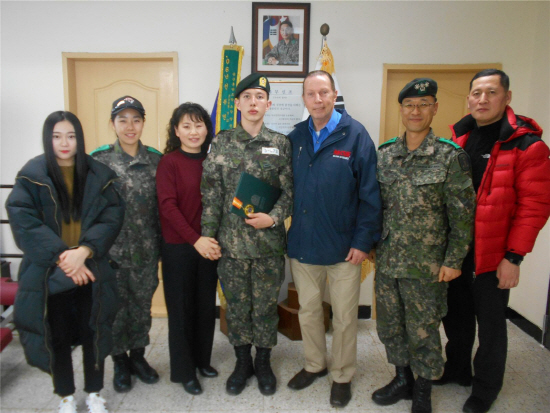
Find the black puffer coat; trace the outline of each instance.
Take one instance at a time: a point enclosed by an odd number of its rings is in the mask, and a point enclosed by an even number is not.
[[[19,289],[15,300],[14,321],[19,333],[28,363],[51,374],[52,352],[50,328],[47,321],[48,278],[55,267],[60,254],[69,248],[61,238],[61,226],[62,218],[59,200],[52,181],[47,174],[45,155],[41,155],[30,160],[18,174],[14,187],[6,202],[6,209],[17,246],[23,251],[24,255],[19,272]],[[108,252],[120,230],[124,215],[124,204],[112,184],[117,176],[111,169],[87,156],[89,171],[87,177],[81,215],[81,234],[79,244],[89,247],[93,252],[93,257],[85,262],[96,278],[93,284],[93,304],[90,325],[95,332],[95,356],[97,361],[106,357],[110,352],[112,345],[111,328],[118,308],[115,273],[110,264]]]

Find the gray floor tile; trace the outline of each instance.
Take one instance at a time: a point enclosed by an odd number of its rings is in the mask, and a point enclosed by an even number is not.
[[[145,413],[204,412],[333,413],[341,410],[347,413],[409,412],[411,401],[402,401],[396,405],[384,407],[375,405],[371,399],[372,392],[388,383],[393,378],[394,368],[387,363],[385,350],[376,333],[376,323],[372,320],[360,320],[358,331],[358,366],[352,385],[352,399],[346,409],[332,409],[329,403],[331,380],[328,376],[318,380],[306,390],[298,392],[287,389],[287,383],[303,366],[304,361],[301,341],[294,342],[281,335],[272,353],[272,365],[278,380],[278,389],[275,395],[268,397],[262,396],[259,392],[256,378],[250,379],[247,387],[240,396],[228,396],[225,391],[225,382],[236,364],[233,348],[217,326],[211,364],[220,372],[220,376],[213,379],[199,378],[204,390],[204,394],[194,397],[184,392],[181,384],[170,383],[169,358],[167,340],[167,319],[154,319],[151,334],[151,345],[147,347],[146,357],[162,378],[158,384],[147,385],[134,378],[134,388],[130,393],[118,394],[112,389],[113,363],[109,357],[105,362],[105,387],[101,393],[107,401],[111,413]],[[491,413],[526,412],[538,413],[550,411],[550,352],[509,322],[509,349],[506,378],[502,392],[491,409]],[[18,336],[0,355],[1,379],[0,413],[27,413],[56,412],[59,398],[53,394],[50,376],[26,364]],[[441,413],[461,411],[463,404],[470,394],[471,388],[452,384],[434,388],[432,397],[434,412]],[[85,411],[81,349],[73,351],[73,359],[79,411]],[[331,331],[327,335],[327,345],[330,354],[332,335]],[[446,338],[441,328],[442,342],[446,343]]]

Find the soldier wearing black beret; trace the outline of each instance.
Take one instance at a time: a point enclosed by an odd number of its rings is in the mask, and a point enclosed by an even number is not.
[[[241,393],[251,375],[256,375],[260,392],[265,395],[275,394],[277,382],[270,365],[271,348],[276,345],[278,320],[277,305],[280,288],[284,278],[284,254],[286,249],[284,221],[292,212],[292,179],[290,142],[285,136],[266,127],[263,122],[264,116],[271,105],[269,99],[270,85],[266,76],[255,72],[241,80],[235,91],[235,105],[241,112],[241,122],[236,128],[220,132],[213,140],[210,154],[204,162],[201,187],[203,208],[201,224],[202,235],[216,238],[222,249],[222,256],[219,261],[218,275],[223,287],[227,302],[226,316],[229,341],[234,347],[237,363],[226,384],[226,392],[235,396]],[[281,195],[272,210],[267,213],[247,213],[248,220],[229,212],[231,206],[238,203],[234,194],[242,172],[252,175],[271,185],[281,189]],[[256,346],[256,356],[253,364],[251,352],[252,345]]]
[[[432,380],[441,378],[444,364],[439,331],[441,319],[446,313],[447,283],[460,275],[462,262],[467,253],[472,234],[475,205],[475,195],[471,178],[469,158],[457,144],[434,135],[430,125],[439,108],[436,100],[437,82],[428,78],[417,78],[405,85],[398,97],[405,133],[379,146],[377,175],[380,185],[383,208],[383,225],[382,236],[377,246],[376,300],[377,310],[377,332],[386,349],[388,362],[395,365],[396,376],[389,384],[375,391],[371,399],[379,405],[391,405],[403,399],[412,399],[412,413],[432,413],[431,392]]]
[[[269,100],[270,86],[269,82],[265,76],[259,73],[254,73],[249,75],[240,81],[237,86],[235,92],[235,99],[239,99],[240,93],[247,89],[261,89],[265,90],[267,94],[267,97]]]
[[[428,78],[417,78],[407,83],[404,87],[399,94],[398,98],[398,102],[402,105],[403,100],[408,97],[415,97],[430,96],[434,97],[434,101],[437,101],[436,95],[438,90],[438,86],[436,81],[432,79]]]

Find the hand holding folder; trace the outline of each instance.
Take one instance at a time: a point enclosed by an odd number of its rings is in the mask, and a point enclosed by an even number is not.
[[[249,213],[259,213],[257,212],[269,213],[279,198],[281,193],[281,189],[275,187],[245,172],[242,172],[230,210],[230,212],[247,219]]]

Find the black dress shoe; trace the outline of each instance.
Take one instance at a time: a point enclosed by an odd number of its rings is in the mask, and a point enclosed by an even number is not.
[[[112,356],[114,363],[114,369],[113,386],[115,391],[121,393],[129,392],[132,388],[131,369],[129,357],[125,352],[121,354]]]
[[[214,368],[212,366],[208,366],[206,367],[202,367],[204,368],[199,367],[198,370],[201,376],[209,378],[217,377],[218,375],[218,371]]]
[[[468,413],[484,413],[488,412],[492,404],[493,403],[484,400],[476,396],[473,395],[468,398],[463,407],[463,412]]]
[[[294,376],[288,383],[288,387],[295,390],[301,390],[309,386],[319,377],[327,376],[328,372],[327,367],[319,372],[312,373],[307,371],[303,369]]]
[[[330,404],[334,407],[345,407],[349,402],[351,398],[351,382],[345,383],[341,383],[333,382],[331,390],[330,400]]]
[[[188,393],[194,395],[198,395],[202,393],[203,391],[201,386],[200,383],[197,378],[195,378],[190,381],[186,383],[183,383],[184,390]]]

